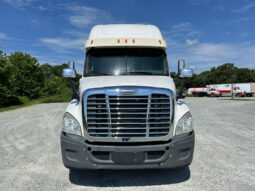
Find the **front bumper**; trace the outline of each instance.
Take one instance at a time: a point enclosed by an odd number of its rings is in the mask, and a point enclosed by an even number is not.
[[[189,165],[192,161],[194,149],[195,136],[193,132],[186,134],[173,137],[169,142],[156,144],[154,143],[149,144],[143,143],[143,145],[139,144],[137,145],[133,144],[128,146],[123,144],[121,145],[116,144],[108,145],[101,145],[93,144],[85,142],[83,137],[66,134],[62,132],[61,135],[61,145],[62,157],[64,165],[68,168],[77,169],[136,169],[159,168],[172,168],[181,167]],[[124,158],[131,158],[130,160]],[[123,163],[123,159],[125,160]]]

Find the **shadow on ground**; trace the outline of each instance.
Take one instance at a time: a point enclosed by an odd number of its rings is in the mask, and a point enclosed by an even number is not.
[[[106,187],[110,186],[111,187],[134,186],[138,186],[161,185],[178,183],[186,181],[190,178],[190,170],[187,166],[186,168],[182,168],[169,170],[70,170],[69,177],[70,181],[74,184],[84,186]]]

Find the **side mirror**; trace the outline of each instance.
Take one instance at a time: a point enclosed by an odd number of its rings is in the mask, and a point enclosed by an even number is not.
[[[193,76],[193,70],[188,68],[186,68],[185,60],[178,60],[178,77],[183,78],[189,78]],[[182,61],[182,65],[181,63]]]
[[[77,92],[74,81],[73,82],[73,78],[77,77],[76,76],[75,64],[74,61],[69,61],[68,64],[68,68],[63,69],[62,73],[63,77],[68,78],[69,78],[69,79],[72,89],[73,92],[72,99],[76,99],[79,100],[79,94]]]
[[[75,64],[74,61],[69,61],[68,64],[68,68],[63,69],[62,73],[63,77],[68,78],[75,78],[76,76]]]
[[[185,69],[181,69],[180,72],[179,77],[182,78],[189,78],[193,76],[193,70],[188,68],[183,68]]]
[[[179,99],[183,99],[187,96],[186,95],[183,90],[184,88],[185,82],[187,77],[188,78],[189,78],[193,76],[193,70],[188,68],[186,68],[185,60],[178,60],[178,77],[183,79],[181,84],[180,91],[177,91],[177,95],[176,97],[177,101]]]

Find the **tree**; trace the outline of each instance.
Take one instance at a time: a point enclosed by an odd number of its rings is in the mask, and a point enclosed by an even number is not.
[[[5,53],[1,50],[0,51],[0,107],[1,107],[14,103],[14,104],[19,102],[18,99],[17,95],[16,97],[13,91],[10,87],[11,86],[9,78],[10,76],[11,69],[7,63],[7,60],[8,58]]]
[[[246,82],[250,82],[254,81],[254,77],[255,75],[251,72],[253,71],[247,68],[240,68],[236,70],[235,73],[236,78],[235,82],[242,83]]]
[[[38,62],[36,58],[33,57],[28,54],[25,54],[21,52],[15,52],[8,56],[7,62],[11,69],[10,75],[9,77],[10,87],[14,92],[15,95],[21,96],[25,96],[31,99],[38,98],[40,95],[40,91],[44,84],[44,78],[43,71],[40,67]]]

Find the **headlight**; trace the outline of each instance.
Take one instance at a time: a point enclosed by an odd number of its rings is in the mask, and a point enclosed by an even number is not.
[[[67,133],[73,134],[81,136],[81,130],[80,126],[78,122],[73,116],[68,113],[65,113],[63,119],[63,125],[62,130]]]
[[[187,133],[193,131],[192,121],[192,117],[190,112],[187,112],[179,121],[177,124],[176,129],[175,135],[179,135],[185,133]]]

